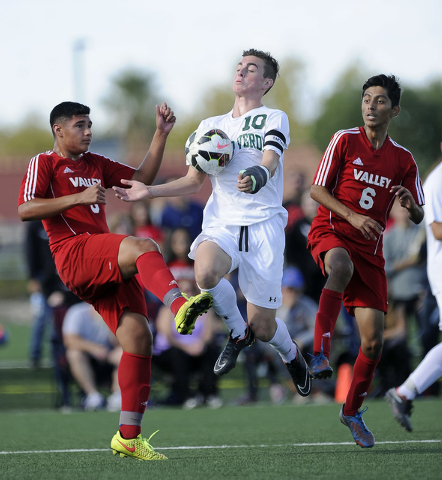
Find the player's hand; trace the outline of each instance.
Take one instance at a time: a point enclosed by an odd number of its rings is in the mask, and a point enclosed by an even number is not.
[[[398,199],[399,204],[404,208],[408,210],[408,215],[410,220],[416,224],[420,223],[424,217],[424,211],[422,206],[418,205],[410,191],[406,188],[400,185],[396,185],[391,188],[390,192],[395,194]]]
[[[247,176],[243,177],[243,173],[242,172],[238,174],[237,181],[237,187],[238,191],[245,193],[250,193],[252,192],[253,184],[252,180],[250,176]]]
[[[134,180],[129,180],[121,179],[121,184],[126,185],[130,188],[122,188],[116,186],[112,187],[115,192],[115,196],[121,200],[127,202],[134,202],[142,199],[149,198],[153,198],[150,196],[149,187],[141,182]]]
[[[78,194],[79,202],[82,206],[83,205],[106,204],[105,189],[100,182],[86,189]]]
[[[160,106],[156,105],[156,123],[157,129],[163,132],[168,134],[172,129],[176,121],[176,118],[173,111],[170,108],[164,101]]]
[[[237,187],[239,191],[243,191],[245,193],[255,194],[259,192],[266,184],[270,177],[270,172],[269,168],[263,165],[256,165],[240,171],[238,175],[238,180]]]
[[[354,213],[349,219],[349,223],[355,228],[360,231],[367,240],[377,240],[382,233],[383,232],[383,228],[378,222],[367,216]]]
[[[417,205],[416,204],[412,195],[410,191],[406,188],[400,185],[396,185],[391,187],[390,192],[395,194],[395,195],[398,199],[400,205],[408,210],[415,207]]]

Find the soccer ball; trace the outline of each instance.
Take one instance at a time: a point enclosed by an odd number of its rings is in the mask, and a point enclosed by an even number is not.
[[[228,138],[227,134],[219,129],[214,129],[207,131],[202,131],[198,130],[192,133],[187,140],[185,146],[186,164],[192,166],[199,171],[208,174],[217,175],[228,165],[232,158],[234,153],[234,143]]]

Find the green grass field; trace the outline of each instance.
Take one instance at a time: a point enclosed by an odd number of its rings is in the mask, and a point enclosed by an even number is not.
[[[416,410],[413,416],[414,431],[410,433],[401,430],[391,417],[388,405],[382,401],[367,402],[369,408],[365,415],[366,422],[376,436],[377,445],[365,451],[353,442],[348,429],[338,422],[339,405],[333,404],[321,406],[273,406],[266,404],[249,407],[224,407],[218,410],[200,409],[189,411],[168,408],[147,410],[143,424],[143,434],[148,435],[159,428],[159,432],[151,441],[154,446],[168,457],[168,461],[144,462],[112,455],[109,447],[110,441],[117,428],[118,414],[104,412],[63,414],[52,411],[12,411],[0,413],[1,436],[0,443],[0,479],[9,479],[136,479],[299,479],[441,479],[442,459],[442,429],[439,419],[441,402],[423,400],[416,403]]]
[[[150,442],[168,457],[167,461],[143,462],[111,455],[110,441],[118,427],[118,414],[106,412],[85,413],[74,409],[72,413],[63,414],[54,409],[56,391],[50,367],[37,370],[25,369],[29,326],[6,324],[10,334],[10,341],[0,349],[0,480],[30,479],[34,480],[109,479],[190,479],[194,480],[327,479],[407,479],[418,480],[442,478],[442,444],[441,399],[421,399],[416,401],[412,420],[414,431],[409,433],[401,429],[393,419],[388,404],[383,400],[366,400],[368,410],[363,417],[376,438],[377,444],[373,449],[362,449],[354,443],[349,430],[338,421],[339,405],[332,402],[324,405],[294,405],[288,400],[280,406],[271,405],[264,387],[259,402],[252,406],[230,406],[228,401],[244,391],[240,365],[221,382],[221,393],[226,405],[217,410],[203,408],[187,411],[177,408],[151,407],[147,409],[143,423],[143,436],[159,431]],[[153,397],[158,394],[154,384]]]

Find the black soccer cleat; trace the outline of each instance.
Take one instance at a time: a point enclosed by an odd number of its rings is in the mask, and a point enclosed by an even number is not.
[[[293,341],[297,348],[297,355],[295,359],[288,363],[284,363],[290,375],[298,393],[303,397],[307,396],[311,393],[311,389],[312,383],[308,366],[296,342]]]
[[[385,398],[390,405],[393,415],[397,422],[407,431],[412,432],[412,426],[410,421],[410,417],[412,413],[413,407],[412,401],[404,398],[400,396],[397,392],[395,388],[391,388],[386,392]]]
[[[239,354],[244,348],[249,347],[255,342],[255,336],[248,324],[244,337],[240,338],[241,337],[232,338],[231,333],[230,334],[226,345],[215,363],[214,370],[215,375],[219,376],[224,375],[231,371],[236,366],[236,362]]]

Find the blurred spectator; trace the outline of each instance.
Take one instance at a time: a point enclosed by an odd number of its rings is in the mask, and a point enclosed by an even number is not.
[[[161,228],[161,222],[164,209],[168,203],[169,197],[157,197],[155,198],[149,199],[149,214],[151,223],[157,227]],[[154,185],[157,185],[165,183],[167,179],[157,177],[155,181],[154,180]]]
[[[118,212],[111,214],[108,220],[109,231],[113,233],[125,235],[134,235],[134,224],[133,220],[131,216],[125,213],[121,212]]]
[[[52,319],[52,310],[47,301],[48,296],[55,290],[59,289],[61,282],[57,274],[49,247],[49,241],[41,221],[33,221],[27,223],[25,227],[25,255],[29,274],[28,289],[30,296],[31,309],[33,320],[29,350],[30,365],[35,368],[39,367],[41,361],[43,345],[45,334],[50,327]]]
[[[151,201],[147,200],[143,200],[137,202],[131,203],[131,217],[133,221],[134,227],[133,231],[135,236],[142,238],[150,238],[156,242],[160,247],[162,252],[164,249],[164,233],[161,228],[153,224],[151,217],[150,209]]]
[[[270,386],[270,392],[274,391],[274,399],[279,393],[280,399],[274,403],[280,403],[286,398],[286,390],[279,382],[273,355],[270,357],[267,356],[267,351],[264,346],[264,343],[256,339],[252,345],[240,353],[240,358],[243,359],[243,368],[246,386],[246,392],[238,398],[232,401],[233,405],[244,405],[253,404],[259,400],[260,378],[267,378]]]
[[[121,411],[121,397],[118,382],[118,367],[122,353],[122,350],[116,338],[111,332],[101,317],[91,305],[82,302],[72,307],[68,310],[64,319],[62,328],[64,344],[66,349],[66,355],[71,373],[84,394],[82,405],[85,411],[101,410],[106,406],[109,411]],[[105,382],[105,386],[109,389],[111,393],[106,400],[99,390],[100,382]]]
[[[301,204],[301,200],[302,194],[305,189],[305,176],[301,173],[295,170],[285,172],[284,179],[283,204],[284,208],[288,211],[288,219],[287,228],[291,229],[291,228],[303,215]]]
[[[390,215],[394,220],[394,224],[384,233],[383,247],[385,262],[385,270],[387,277],[389,294],[392,305],[392,314],[403,318],[406,322],[406,328],[412,316],[418,318],[417,313],[420,300],[424,291],[425,273],[425,264],[420,261],[421,248],[426,239],[425,224],[416,225],[408,219],[408,211],[395,202]]]
[[[218,378],[213,371],[213,367],[220,352],[220,348],[214,341],[216,330],[216,316],[213,309],[199,317],[195,325],[192,335],[180,335],[176,330],[173,316],[168,308],[163,306],[159,311],[155,324],[157,331],[154,343],[153,366],[161,371],[172,375],[172,381],[171,390],[168,396],[162,403],[169,405],[182,405],[186,410],[205,405],[211,408],[218,408],[223,404],[218,394]],[[182,268],[177,267],[173,272],[181,290],[188,295],[194,295],[198,290],[194,278],[193,272],[186,267]],[[194,375],[197,375],[197,391],[193,392],[191,388],[191,382]]]
[[[423,291],[418,306],[417,315],[420,328],[422,347],[422,359],[435,346],[439,343],[439,337],[440,333],[439,326],[439,311],[436,299],[431,290],[426,269],[423,281]],[[427,265],[427,242],[425,241],[422,246],[419,256],[420,256],[420,261],[425,265]],[[439,392],[439,385],[437,382],[433,387],[437,388]]]
[[[441,187],[442,181],[442,165],[439,161],[437,166],[431,171],[424,184],[425,202],[426,247],[427,257],[426,267],[427,278],[439,310],[439,321],[442,310],[442,191]],[[410,432],[413,430],[410,418],[414,408],[413,401],[419,396],[426,393],[438,394],[439,390],[431,393],[431,387],[439,382],[442,375],[442,343],[438,343],[429,351],[405,381],[396,388],[390,389],[385,398],[389,403],[392,410],[393,416],[404,429]],[[440,320],[438,329],[442,330],[442,324]],[[442,141],[440,147],[442,152]]]
[[[181,196],[177,197],[169,197],[166,205],[163,210],[161,218],[161,227],[169,232],[169,233],[178,227],[182,227],[188,230],[192,241],[201,233],[203,216],[203,207],[200,203],[193,200],[188,196]],[[167,182],[175,180],[177,178],[170,178]]]
[[[304,357],[312,350],[315,319],[318,306],[312,299],[304,294],[304,280],[301,271],[294,267],[287,267],[284,272],[282,280],[282,305],[277,309],[276,316],[285,322],[291,337],[296,341]],[[257,401],[258,394],[260,370],[264,370],[270,386],[269,394],[273,404],[281,404],[287,396],[287,389],[296,391],[286,369],[274,349],[265,343],[256,340],[254,345],[244,350],[244,364],[247,380],[248,390],[247,394],[236,402],[236,404],[245,404]],[[323,400],[324,394],[316,388],[312,392],[312,399],[318,401]],[[294,398],[298,399],[299,395],[295,394]]]
[[[381,359],[375,371],[379,381],[379,387],[376,391],[376,396],[383,397],[389,389],[404,382],[411,372],[410,359],[412,355],[409,349],[407,334],[410,320],[419,319],[418,311],[421,305],[424,292],[425,274],[425,266],[421,259],[421,252],[422,246],[425,242],[425,226],[415,224],[408,219],[408,211],[395,202],[390,213],[391,224],[384,234],[383,241],[383,247],[385,262],[385,271],[387,276],[389,296],[388,312],[385,317],[384,328],[384,345]]]
[[[401,384],[407,379],[411,372],[411,366],[410,361],[411,355],[408,348],[406,318],[402,309],[394,309],[394,305],[391,302],[384,322],[384,345],[381,359],[377,367],[376,373],[379,381],[379,387],[376,392],[377,397],[383,397],[390,388]]]
[[[285,322],[291,337],[296,341],[304,357],[311,353],[313,349],[315,319],[318,308],[318,304],[311,298],[305,294],[305,281],[302,273],[297,267],[287,267],[284,271],[282,282],[282,290],[283,298],[281,307],[277,311],[277,317]],[[300,402],[311,401],[320,403],[329,399],[320,387],[324,385],[313,385],[311,397],[301,397],[295,393],[292,382],[286,374],[286,370],[278,364],[280,374],[288,388],[294,394],[293,399],[294,402],[302,401]],[[273,385],[273,393],[271,388],[271,398],[274,403],[274,394],[279,391]]]
[[[286,235],[286,244],[285,257],[287,265],[297,267],[302,273],[305,284],[304,293],[318,303],[321,292],[326,280],[322,274],[321,270],[313,259],[311,255],[306,254],[307,250],[307,236],[316,213],[319,204],[310,197],[310,190],[304,190],[301,196],[300,205],[302,214],[295,222],[288,224],[285,231]]]
[[[30,346],[30,358],[31,366],[35,368],[40,365],[42,354],[42,348],[46,330],[50,329],[51,360],[58,393],[55,407],[66,408],[70,406],[69,383],[71,378],[66,360],[61,331],[61,327],[67,308],[80,301],[78,297],[68,290],[59,277],[50,251],[48,238],[41,221],[26,222],[26,235],[25,240],[26,258],[30,279],[28,288],[31,293],[31,302],[33,314],[33,323]]]
[[[3,325],[1,323],[0,326],[0,346],[3,346],[7,344],[9,340],[9,336],[7,331]]]
[[[423,358],[439,343],[440,333],[439,325],[440,321],[440,315],[437,303],[436,298],[432,293],[427,276],[426,275],[424,285],[424,291],[422,296],[422,300],[419,304],[417,313],[421,330],[421,336],[422,350],[421,357]],[[424,395],[429,395],[438,396],[440,393],[440,382],[436,381],[423,392]]]
[[[303,275],[300,270],[295,267],[289,267],[285,269],[282,280],[282,292],[283,296],[282,305],[277,311],[277,317],[285,322],[289,331],[291,338],[295,340],[302,352],[303,356],[307,356],[312,350],[314,335],[314,327],[316,314],[319,306],[310,298],[304,294],[305,285]]]
[[[168,258],[168,265],[174,275],[175,270],[179,276],[183,276],[183,269],[187,270],[186,278],[194,278],[194,262],[189,258],[188,254],[190,250],[191,238],[189,231],[183,227],[179,227],[170,234]]]

